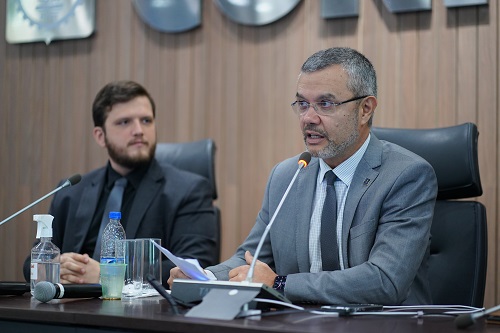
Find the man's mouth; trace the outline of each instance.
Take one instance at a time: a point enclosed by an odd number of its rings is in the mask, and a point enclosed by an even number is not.
[[[135,146],[146,145],[148,144],[144,141],[135,141],[129,144],[131,146]]]
[[[305,135],[309,138],[314,139],[320,139],[325,137],[321,135],[316,133],[308,133]]]

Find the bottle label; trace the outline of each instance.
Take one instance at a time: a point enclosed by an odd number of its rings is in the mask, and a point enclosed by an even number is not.
[[[112,257],[101,257],[100,259],[100,263],[105,264],[117,263],[116,262],[116,258]]]
[[[38,264],[32,262],[31,264],[30,275],[30,279],[33,280],[37,280],[38,276]]]
[[[125,263],[124,258],[122,257],[118,258],[112,257],[101,257],[100,259],[100,263],[104,264],[121,263],[121,264]]]

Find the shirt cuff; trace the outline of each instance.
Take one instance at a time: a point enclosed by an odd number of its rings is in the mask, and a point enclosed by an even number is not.
[[[208,270],[204,270],[205,274],[212,280],[217,280],[217,279],[213,272],[212,272]]]

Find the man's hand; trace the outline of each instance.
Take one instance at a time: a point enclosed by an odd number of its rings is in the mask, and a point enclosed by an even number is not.
[[[273,286],[275,278],[277,275],[268,265],[258,260],[257,261],[254,270],[252,282],[258,282],[263,283],[271,287]],[[229,274],[230,281],[244,281],[247,277],[249,268],[253,258],[249,251],[245,251],[245,258],[247,265],[240,266],[231,270]]]
[[[175,267],[170,270],[170,276],[168,280],[167,281],[168,284],[170,289],[172,288],[173,280],[177,278],[184,279],[189,279],[189,277],[184,274],[178,267]]]
[[[99,283],[100,266],[98,262],[91,258],[86,254],[80,254],[71,252],[69,253],[65,253],[61,255],[60,260],[61,265],[60,274],[61,283],[71,283],[75,284],[90,283]]]

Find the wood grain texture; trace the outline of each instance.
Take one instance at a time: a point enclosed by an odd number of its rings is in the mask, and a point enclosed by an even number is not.
[[[379,104],[374,120],[374,126],[417,128],[449,126],[469,121],[478,124],[480,165],[484,194],[478,199],[487,206],[489,236],[489,264],[485,305],[490,306],[500,302],[499,229],[497,219],[500,205],[499,190],[499,89],[500,67],[499,4],[493,0],[486,6],[446,9],[441,1],[433,1],[432,11],[396,14],[389,13],[381,0],[360,1],[360,17],[324,20],[320,16],[320,1],[304,0],[282,20],[260,27],[239,25],[225,17],[212,1],[202,1],[202,26],[180,34],[169,34],[156,31],[140,20],[130,1],[96,1],[96,31],[87,39],[13,45],[0,40],[0,184],[0,219],[5,218],[54,188],[61,179],[76,173],[85,173],[107,162],[106,153],[96,145],[92,137],[91,103],[98,90],[109,81],[121,79],[135,80],[145,85],[157,103],[158,140],[177,142],[213,137],[217,145],[217,178],[219,197],[216,203],[222,210],[222,259],[228,258],[247,235],[259,210],[269,172],[277,162],[301,152],[304,146],[297,120],[290,107],[295,94],[297,75],[304,60],[315,51],[332,46],[350,46],[364,53],[374,64],[379,80]],[[22,280],[21,267],[36,234],[32,214],[46,212],[51,201],[47,200],[0,227],[0,280]],[[0,34],[5,35],[5,6],[0,6]]]

